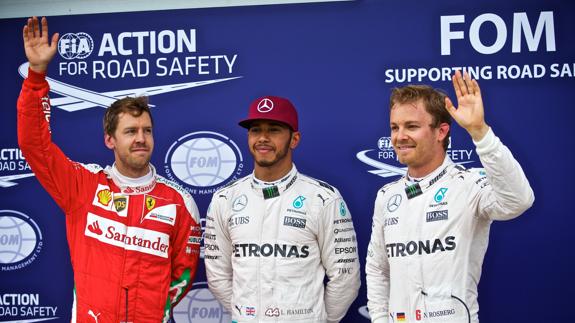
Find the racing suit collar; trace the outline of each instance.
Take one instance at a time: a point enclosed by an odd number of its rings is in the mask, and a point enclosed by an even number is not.
[[[141,177],[135,179],[126,177],[120,174],[115,165],[105,167],[104,171],[114,182],[119,188],[121,193],[128,195],[133,195],[147,193],[151,191],[155,187],[156,181],[156,172],[155,167],[151,164],[149,164],[150,169],[149,173]]]
[[[255,173],[252,172],[251,179],[251,186],[255,193],[265,199],[273,198],[278,196],[285,191],[290,188],[295,181],[297,177],[298,172],[295,164],[292,164],[292,168],[285,176],[278,180],[273,182],[265,182],[260,180],[255,177]]]
[[[443,176],[447,174],[449,167],[453,165],[453,163],[450,158],[446,155],[442,165],[416,183],[412,182],[407,173],[404,178],[406,196],[410,199],[422,194],[428,189],[440,180]]]

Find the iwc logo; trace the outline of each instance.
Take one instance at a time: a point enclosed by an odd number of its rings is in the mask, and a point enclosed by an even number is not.
[[[243,158],[240,150],[233,140],[223,135],[215,132],[205,131],[201,131],[188,134],[178,139],[168,150],[165,157],[164,169],[167,177],[172,180],[181,183],[192,194],[210,194],[214,192],[229,181],[237,179],[242,174],[243,166]]]
[[[42,234],[36,222],[25,214],[14,210],[0,210],[0,267],[1,271],[9,271],[21,269],[31,264],[37,258],[43,247]]]
[[[191,290],[180,302],[174,309],[173,312],[174,320],[179,323],[224,323],[231,322],[231,316],[217,300],[210,291],[206,282],[194,282]]]

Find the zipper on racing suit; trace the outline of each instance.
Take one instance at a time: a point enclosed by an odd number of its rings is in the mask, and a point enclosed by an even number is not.
[[[124,288],[125,292],[125,323],[128,323],[128,288],[126,287]]]

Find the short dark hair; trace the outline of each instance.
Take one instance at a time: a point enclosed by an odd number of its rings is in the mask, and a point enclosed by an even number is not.
[[[440,90],[439,90],[427,85],[409,85],[393,89],[390,98],[390,111],[395,104],[412,103],[422,99],[424,105],[426,110],[432,117],[432,127],[437,128],[440,124],[445,123],[451,125],[451,116],[445,107],[445,102],[446,94]],[[446,137],[443,141],[443,146],[444,150],[447,150],[449,143],[450,130],[449,130]]]
[[[103,119],[103,123],[104,133],[108,135],[113,136],[117,128],[119,115],[124,112],[128,113],[135,117],[139,117],[144,113],[148,113],[153,126],[153,121],[151,112],[148,103],[148,98],[145,96],[140,96],[138,97],[128,97],[115,101],[107,110],[105,114]]]

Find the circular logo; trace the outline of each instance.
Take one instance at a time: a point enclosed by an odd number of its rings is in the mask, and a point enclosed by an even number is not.
[[[390,137],[380,137],[378,141],[378,148],[383,151],[390,150],[394,149],[393,148],[392,144],[391,139]]]
[[[241,152],[236,144],[230,139],[222,134],[206,131],[201,131],[188,134],[177,140],[169,149],[165,158],[165,170],[167,177],[172,180],[182,182],[190,186],[200,188],[216,186],[228,180],[237,179],[241,173],[243,168],[243,160]]]
[[[273,101],[271,99],[265,98],[259,102],[257,106],[257,110],[262,113],[266,113],[271,111],[273,109],[274,105]]]
[[[306,198],[302,196],[298,196],[293,202],[292,205],[294,208],[298,209],[302,208],[304,203],[303,203]]]
[[[397,210],[399,207],[402,201],[402,196],[399,194],[395,194],[389,199],[387,204],[387,208],[389,212],[393,212]]]
[[[233,201],[232,208],[233,211],[238,212],[242,210],[247,206],[248,200],[246,195],[244,194],[242,194],[242,195],[238,197]]]
[[[83,59],[88,57],[92,53],[94,46],[93,40],[89,34],[82,32],[78,33],[68,33],[61,36],[58,42],[58,50],[61,56],[62,57],[67,60],[78,59]]]
[[[231,322],[231,316],[219,302],[210,291],[206,282],[197,282],[192,284],[192,289],[180,303],[174,308],[173,312],[174,320],[179,323],[218,323]]]
[[[41,232],[37,224],[28,216],[20,212],[12,210],[0,210],[0,268],[4,271],[8,271],[20,269],[25,267],[32,263],[37,257],[43,245]]]

